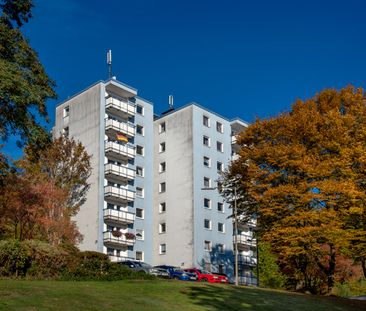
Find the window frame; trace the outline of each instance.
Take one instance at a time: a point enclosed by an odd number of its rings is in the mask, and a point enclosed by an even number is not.
[[[144,219],[144,209],[142,208],[136,208],[135,217],[140,219]],[[141,211],[141,217],[139,216],[138,215],[137,210]]]
[[[165,121],[160,123],[159,124],[159,134],[167,132],[166,131],[166,123]]]
[[[165,193],[166,191],[166,182],[160,182],[159,185],[159,193]]]
[[[212,229],[212,221],[210,219],[206,219],[205,217],[204,222],[204,229],[209,230],[211,231]],[[207,222],[209,226],[210,227],[206,227],[206,220]]]
[[[202,141],[204,146],[209,147],[211,147],[211,143],[210,138],[209,136],[203,135],[203,141]],[[207,139],[207,145],[205,142]]]
[[[167,250],[166,243],[162,243],[160,244],[159,245],[159,254],[161,255],[165,255]]]
[[[166,202],[160,202],[159,205],[159,214],[165,213],[166,211]],[[164,205],[164,209],[162,208]]]

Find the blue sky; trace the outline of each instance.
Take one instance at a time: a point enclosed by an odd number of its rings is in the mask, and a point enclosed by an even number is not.
[[[251,123],[256,117],[262,118],[275,115],[288,109],[297,98],[306,99],[327,87],[340,88],[349,84],[366,88],[366,21],[365,17],[366,1],[362,0],[333,1],[247,0],[198,0],[194,1],[150,0],[119,1],[73,0],[35,0],[34,18],[22,29],[41,59],[50,77],[56,81],[59,99],[48,103],[48,109],[51,121],[49,127],[53,126],[55,105],[59,102],[99,80],[107,78],[106,53],[109,48],[113,50],[113,72],[117,79],[138,89],[139,95],[153,102],[157,114],[168,108],[168,95],[172,94],[178,107],[194,101],[231,119],[237,116]]]

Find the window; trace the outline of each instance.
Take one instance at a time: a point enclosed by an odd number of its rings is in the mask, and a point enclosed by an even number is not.
[[[204,155],[203,160],[203,162],[204,166],[209,167],[210,167],[210,162],[211,162],[209,157],[205,157]]]
[[[166,223],[160,223],[159,226],[159,233],[165,233],[166,231]]]
[[[144,127],[140,125],[136,125],[136,133],[143,136],[144,134]]]
[[[219,254],[223,254],[225,250],[225,248],[224,244],[218,244],[218,252]]]
[[[144,113],[144,111],[143,106],[139,105],[136,105],[136,112],[141,115],[145,114]]]
[[[159,193],[164,193],[166,190],[166,184],[167,183],[163,182],[159,184]]]
[[[136,239],[139,240],[144,240],[144,230],[140,229],[136,229]]]
[[[136,175],[142,177],[144,176],[144,169],[142,167],[138,166],[136,166]]]
[[[136,187],[136,196],[140,197],[144,197],[144,189],[140,187]]]
[[[203,125],[208,126],[206,127],[210,127],[210,121],[209,117],[205,116],[203,116]]]
[[[140,208],[136,208],[136,217],[139,218],[143,219],[144,217],[144,210]]]
[[[225,231],[225,227],[224,223],[220,223],[219,221],[218,226],[218,231],[224,233]]]
[[[217,170],[218,172],[222,172],[223,170],[223,163],[218,161],[217,164]]]
[[[107,255],[112,256],[114,255],[114,249],[110,248],[107,248]]]
[[[69,127],[65,127],[64,129],[63,127],[62,134],[64,137],[69,137]]]
[[[217,151],[223,152],[223,143],[218,141],[217,142]]]
[[[159,172],[162,173],[160,172],[165,172],[166,170],[166,162],[163,162],[159,164]]]
[[[204,220],[204,228],[210,230],[211,230],[211,220],[205,219]]]
[[[210,138],[206,136],[203,136],[203,145],[208,146],[206,147],[210,147]]]
[[[141,261],[143,261],[143,252],[141,251],[136,251],[136,258],[135,256],[136,260]]]
[[[204,177],[204,183],[203,181],[204,187],[210,187],[211,185],[211,179],[207,177]]]
[[[212,247],[211,245],[211,241],[209,241],[205,240],[204,243],[204,250],[207,251],[211,251]]]
[[[165,152],[166,148],[166,146],[165,142],[161,142],[163,143],[160,143],[159,148],[159,152],[162,152],[160,153]]]
[[[136,148],[136,153],[139,155],[144,156],[144,147],[137,145]]]
[[[163,122],[159,124],[159,133],[162,133],[166,131],[166,126],[165,122]]]
[[[159,254],[166,254],[166,244],[160,244],[159,247]]]
[[[166,203],[165,202],[161,202],[159,205],[159,213],[163,213],[166,212]]]
[[[218,122],[216,122],[216,130],[221,133],[223,133],[223,127],[222,123]]]
[[[224,212],[224,204],[222,202],[218,202],[217,205],[217,210],[220,212]]]
[[[69,116],[69,106],[65,106],[67,107],[64,107],[63,112],[63,118],[65,118]]]
[[[204,198],[204,207],[210,209],[211,207],[211,200],[207,198]]]
[[[218,273],[221,274],[225,274],[224,264],[223,266],[223,264],[219,264],[218,267]]]

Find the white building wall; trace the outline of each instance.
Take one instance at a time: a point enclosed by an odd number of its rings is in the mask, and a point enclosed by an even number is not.
[[[155,264],[166,264],[189,267],[193,265],[194,239],[193,241],[194,230],[193,207],[193,181],[192,116],[192,105],[168,115],[162,117],[154,122],[154,225],[153,229],[154,243],[153,251]],[[166,213],[159,213],[159,203],[166,202]],[[166,193],[159,193],[159,186],[162,182],[166,183]],[[159,163],[166,162],[166,172],[159,172]],[[159,225],[166,222],[166,233],[159,233]],[[159,246],[166,243],[166,254],[159,254]],[[163,133],[159,133],[159,125],[165,121],[166,131]],[[160,152],[159,147],[164,141],[166,145],[166,152]]]
[[[92,156],[91,161],[92,172],[89,178],[90,187],[85,204],[81,206],[80,210],[74,218],[80,231],[84,237],[82,243],[78,246],[82,250],[89,250],[98,251],[98,243],[102,237],[99,230],[100,217],[99,210],[99,197],[100,193],[99,184],[100,173],[99,168],[100,156],[100,148],[105,147],[100,145],[100,104],[101,100],[100,93],[102,87],[102,83],[98,83],[68,100],[60,105],[56,107],[56,113],[54,135],[57,137],[61,135],[63,130],[67,127],[69,128],[69,136],[73,137],[77,140],[82,142],[85,147],[88,154]],[[69,108],[69,117],[63,118],[63,111],[67,105]]]

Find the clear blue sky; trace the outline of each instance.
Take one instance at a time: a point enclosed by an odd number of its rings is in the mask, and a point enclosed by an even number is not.
[[[24,28],[24,32],[39,55],[48,73],[57,83],[58,100],[49,102],[48,109],[51,119],[50,128],[54,122],[54,108],[57,103],[101,79],[107,79],[106,50],[113,49],[113,72],[117,79],[138,89],[139,95],[153,102],[157,113],[164,111],[168,106],[168,95],[173,94],[178,107],[194,101],[229,118],[239,117],[251,123],[257,116],[261,118],[275,115],[288,109],[297,98],[305,99],[327,87],[340,88],[349,84],[366,88],[366,1],[362,0],[306,0],[255,0],[197,0],[193,1],[151,0],[118,1],[76,0],[35,0],[34,18]]]

